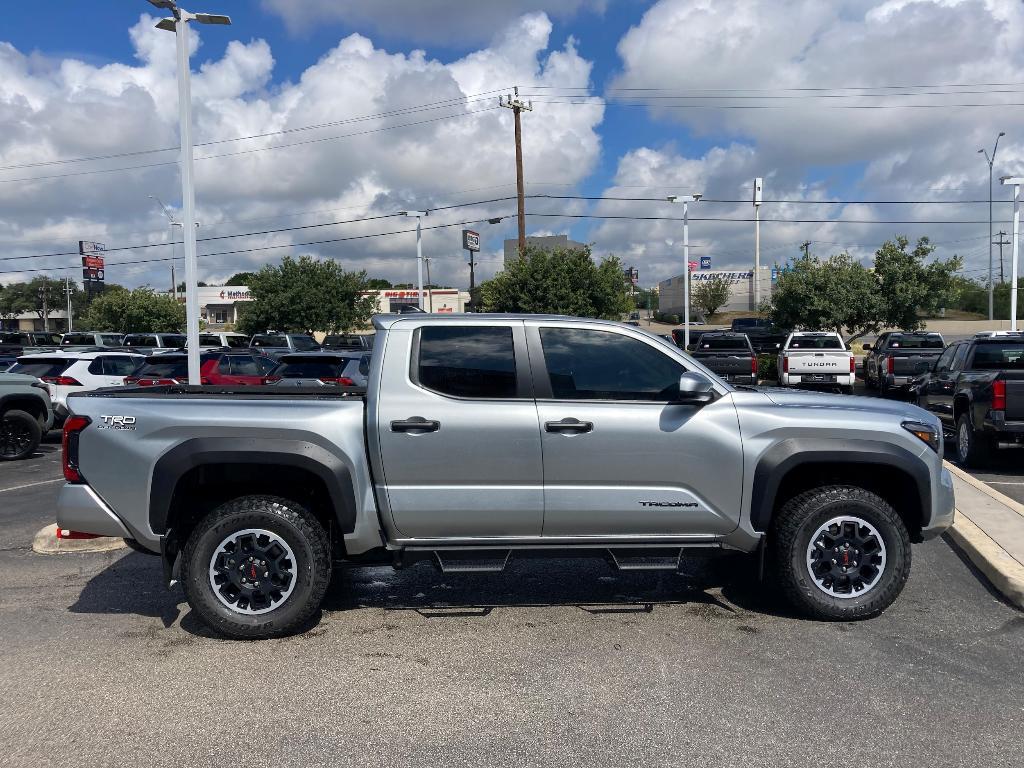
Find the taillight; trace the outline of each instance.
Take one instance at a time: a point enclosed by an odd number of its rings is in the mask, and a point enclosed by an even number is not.
[[[213,382],[207,377],[201,377],[201,382],[199,382],[203,385],[209,385]]]
[[[1006,383],[1002,380],[996,380],[992,386],[992,410],[1006,410]]]
[[[343,386],[354,386],[353,380],[347,377],[320,377],[319,382],[326,384],[333,384]]]
[[[886,365],[888,375],[894,373],[894,357],[888,357]]]
[[[789,369],[789,362],[788,357],[784,356],[782,358],[783,373],[788,373]]]
[[[136,376],[125,376],[124,379],[124,384],[126,385],[137,384],[140,379]]]
[[[851,374],[855,373],[856,367],[856,363],[855,359],[851,354],[849,362],[849,371]]]
[[[60,375],[61,376],[47,376],[41,377],[43,381],[52,384],[62,386],[82,386],[80,382],[72,377]]]
[[[70,416],[65,422],[62,437],[62,466],[65,479],[70,483],[81,483],[85,482],[80,472],[78,464],[79,456],[79,440],[80,434],[91,422],[90,418],[85,416]]]
[[[280,376],[265,376],[261,378],[261,384],[265,385],[274,384],[282,380]]]
[[[751,374],[756,375],[758,371],[758,365],[756,357],[751,357]]]

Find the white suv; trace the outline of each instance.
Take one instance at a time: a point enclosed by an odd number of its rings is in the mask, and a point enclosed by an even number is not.
[[[145,360],[144,356],[127,352],[54,352],[20,356],[10,372],[34,376],[46,384],[53,404],[55,425],[62,423],[67,414],[66,398],[70,393],[94,390],[107,387],[124,385],[124,377],[132,374]]]

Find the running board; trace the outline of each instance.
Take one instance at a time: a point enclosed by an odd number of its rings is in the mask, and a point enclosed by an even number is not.
[[[510,558],[511,550],[437,550],[433,552],[438,566],[442,573],[499,573],[504,570]]]
[[[614,567],[620,571],[661,570],[673,571],[678,570],[684,548],[674,547],[672,548],[619,548],[607,550]]]

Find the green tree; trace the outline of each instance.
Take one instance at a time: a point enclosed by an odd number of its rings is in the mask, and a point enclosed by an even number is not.
[[[67,284],[62,280],[39,276],[27,282],[10,284],[0,291],[0,317],[10,318],[23,313],[34,312],[40,319],[44,315],[41,291],[45,293],[47,313],[66,311],[67,303],[66,285],[71,289],[72,312],[77,316],[84,310],[86,298],[84,293],[75,282],[71,281]]]
[[[926,237],[920,238],[912,251],[907,251],[909,240],[900,234],[894,240],[885,242],[876,253],[874,261],[874,275],[882,305],[879,319],[882,325],[905,330],[918,330],[923,326],[925,317],[934,316],[941,309],[952,305],[956,298],[958,285],[954,274],[963,264],[958,256],[945,260],[925,261],[935,249]]]
[[[76,323],[76,327],[86,328],[97,331],[115,331],[124,333],[159,332],[181,332],[184,328],[186,319],[184,306],[165,294],[156,293],[149,287],[131,290],[122,289],[107,290],[93,300],[85,312]]]
[[[367,290],[384,290],[393,288],[392,282],[389,280],[381,278],[371,278],[366,281]]]
[[[179,296],[183,296],[186,291],[186,281],[181,281],[176,287]],[[197,287],[208,287],[207,283],[203,281],[197,281]]]
[[[630,304],[623,282],[623,269],[620,260],[614,256],[602,259],[599,265],[592,260],[589,247],[582,249],[561,249],[549,251],[528,245],[522,258],[511,261],[501,273],[480,285],[482,311],[490,312],[550,313],[595,318],[618,319],[629,310]]]
[[[233,275],[223,284],[226,286],[248,286],[257,273],[250,271],[248,272],[240,272]]]
[[[285,257],[279,266],[265,266],[248,282],[254,301],[245,304],[237,326],[242,332],[250,334],[263,332],[269,329],[298,332],[308,331],[341,332],[364,325],[375,310],[376,297],[361,295],[367,288],[366,272],[347,271],[334,261],[313,259],[310,255],[297,258]]]
[[[691,299],[692,304],[707,317],[716,313],[720,307],[726,304],[729,298],[731,287],[731,281],[724,275],[712,275],[709,279],[699,281],[693,289]]]

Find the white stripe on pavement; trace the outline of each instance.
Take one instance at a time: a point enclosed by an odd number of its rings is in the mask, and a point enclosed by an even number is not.
[[[1024,481],[983,481],[990,485],[1024,485]]]
[[[0,489],[0,493],[18,490],[37,486],[59,482],[65,482],[64,478],[59,478],[32,483],[6,488]]]

